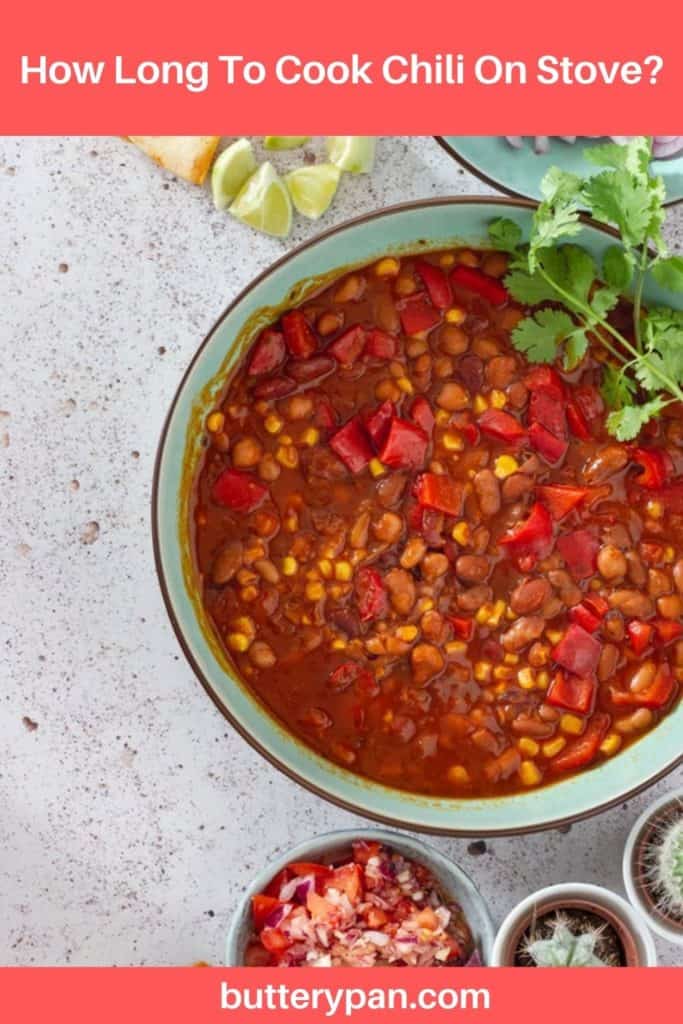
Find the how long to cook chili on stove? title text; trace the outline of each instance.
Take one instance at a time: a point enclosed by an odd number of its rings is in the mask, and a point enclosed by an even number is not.
[[[305,59],[295,54],[285,54],[270,63],[242,55],[215,55],[210,58],[184,61],[155,59],[131,61],[118,54],[111,60],[98,59],[66,60],[44,54],[25,54],[20,57],[19,78],[21,85],[50,87],[71,86],[94,88],[106,83],[122,87],[169,87],[195,93],[205,93],[214,80],[221,86],[257,86],[273,82],[285,86],[319,86],[323,85],[369,87],[378,84],[393,86],[462,86],[473,83],[480,86],[578,86],[657,86],[664,71],[665,60],[657,54],[632,55],[620,60],[585,60],[550,54],[539,55],[534,61],[504,59],[494,54],[468,56],[461,53],[411,54],[390,54],[378,62],[354,53],[343,59],[324,61]]]

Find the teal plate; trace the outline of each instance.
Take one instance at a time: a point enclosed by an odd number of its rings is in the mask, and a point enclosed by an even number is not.
[[[683,703],[651,732],[612,760],[566,781],[518,795],[486,799],[438,798],[398,791],[355,775],[316,754],[284,729],[241,681],[219,645],[199,601],[186,525],[191,505],[190,483],[200,456],[201,426],[231,367],[239,357],[244,340],[285,305],[302,297],[301,283],[340,273],[350,266],[369,263],[386,254],[486,243],[487,225],[494,217],[509,216],[528,232],[534,204],[520,200],[461,198],[429,200],[383,210],[334,228],[285,256],[258,278],[232,302],[201,345],[179,386],[165,425],[158,452],[153,491],[153,530],[156,564],[169,615],[186,656],[210,697],[235,728],[271,763],[314,792],[347,809],[390,824],[433,833],[482,836],[540,830],[573,821],[617,803],[650,784],[682,762]],[[598,259],[613,240],[612,234],[587,222],[579,239]],[[671,302],[671,297],[651,290],[648,299]]]
[[[596,173],[598,168],[585,159],[583,151],[609,140],[605,139],[578,138],[573,145],[552,137],[548,154],[537,154],[533,151],[532,137],[525,137],[523,147],[518,150],[510,146],[502,136],[436,136],[437,141],[459,162],[468,170],[492,187],[509,195],[541,200],[540,182],[547,171],[554,165],[583,177]],[[683,153],[670,159],[653,161],[652,170],[664,179],[666,190],[666,205],[673,205],[683,200]]]

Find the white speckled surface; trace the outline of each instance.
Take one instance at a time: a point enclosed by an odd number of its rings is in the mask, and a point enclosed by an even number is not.
[[[227,922],[239,891],[273,851],[320,831],[362,822],[306,793],[265,764],[223,721],[185,664],[165,614],[153,567],[149,523],[151,474],[160,426],[181,374],[208,328],[239,289],[285,250],[285,244],[254,234],[213,209],[207,193],[170,178],[117,138],[13,139],[0,139],[0,352],[0,644],[0,962],[8,964],[186,964],[201,958],[220,961]],[[498,921],[520,897],[542,885],[569,879],[599,882],[621,891],[621,849],[630,824],[649,799],[683,781],[683,770],[628,805],[573,827],[571,831],[489,842],[483,855],[466,840],[433,840],[475,876]],[[382,139],[373,178],[345,178],[324,226],[379,206],[421,196],[490,191],[457,167],[432,139]],[[668,235],[680,251],[683,240],[683,206],[668,215]],[[662,964],[682,964],[681,951],[658,941]],[[316,227],[299,218],[290,245],[315,234]]]

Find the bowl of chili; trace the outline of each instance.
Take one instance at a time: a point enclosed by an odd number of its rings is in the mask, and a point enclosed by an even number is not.
[[[303,842],[268,865],[250,885],[234,914],[226,944],[226,966],[477,966],[489,964],[495,933],[487,906],[473,881],[461,868],[435,848],[410,837],[379,829],[341,830]]]
[[[211,698],[246,739],[285,773],[331,801],[380,820],[436,833],[481,835],[542,829],[594,813],[651,784],[681,761],[679,695],[683,532],[680,514],[680,416],[676,409],[663,420],[662,436],[619,446],[605,433],[599,361],[590,356],[574,374],[530,365],[510,348],[509,335],[520,314],[502,284],[506,257],[484,248],[488,222],[504,215],[526,230],[535,205],[513,200],[450,199],[419,202],[378,212],[333,229],[283,258],[245,290],[219,319],[186,372],[162,433],[152,502],[155,556],[166,605],[185,653]],[[613,241],[610,232],[586,220],[579,240],[598,258]]]

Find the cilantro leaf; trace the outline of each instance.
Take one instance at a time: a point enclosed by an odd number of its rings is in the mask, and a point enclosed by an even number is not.
[[[575,323],[566,311],[545,308],[540,310],[533,315],[521,320],[512,333],[512,338],[516,348],[525,353],[531,362],[551,363],[556,358],[558,344],[566,339],[575,329]]]
[[[523,270],[513,270],[505,276],[505,285],[508,291],[515,300],[526,305],[534,306],[549,301],[558,301],[557,291],[545,280],[538,274],[531,275]]]
[[[581,361],[584,357],[589,347],[589,343],[587,333],[584,328],[579,327],[570,335],[565,344],[564,363],[565,369],[569,371],[574,369]]]
[[[664,385],[663,377],[675,385],[683,384],[683,312],[660,308],[650,310],[645,320],[643,332],[645,340],[645,356],[633,367],[637,378],[644,388],[651,391],[660,390]]]
[[[513,221],[508,218],[499,218],[488,224],[488,232],[491,243],[498,249],[502,251],[514,254],[516,253],[522,241],[522,232],[520,227]]]
[[[619,300],[619,293],[611,288],[607,287],[601,287],[596,290],[593,295],[590,302],[591,310],[598,319],[604,319],[608,312],[615,308]]]
[[[630,404],[637,391],[637,387],[633,379],[624,372],[624,368],[619,369],[610,363],[604,365],[601,392],[602,396],[609,408],[618,410],[624,406]]]
[[[630,286],[632,281],[635,261],[631,252],[618,245],[613,245],[606,250],[603,257],[603,277],[608,285],[621,293],[625,292]]]
[[[584,194],[594,217],[598,219],[617,226],[625,242],[632,247],[639,247],[646,243],[651,233],[651,223],[653,215],[650,190],[646,181],[639,180],[625,170],[603,172],[593,177],[586,183]]]
[[[658,261],[652,268],[651,273],[656,282],[662,287],[668,290],[676,292],[683,292],[683,257],[679,256],[672,256],[668,258]]]
[[[542,180],[541,189],[544,199],[534,215],[532,236],[529,251],[529,269],[533,272],[536,268],[539,251],[549,248],[562,238],[578,234],[581,230],[579,215],[581,204],[581,180],[578,176],[562,171],[557,168],[551,168]]]
[[[648,422],[660,412],[668,403],[666,399],[658,395],[649,401],[640,405],[625,405],[622,409],[610,413],[607,420],[608,430],[620,441],[628,441],[634,439]]]
[[[647,174],[651,158],[652,146],[651,138],[645,136],[638,136],[627,140],[625,143],[610,143],[594,146],[584,150],[584,158],[590,162],[603,167],[607,167],[617,170],[625,170],[632,174],[639,175]]]

